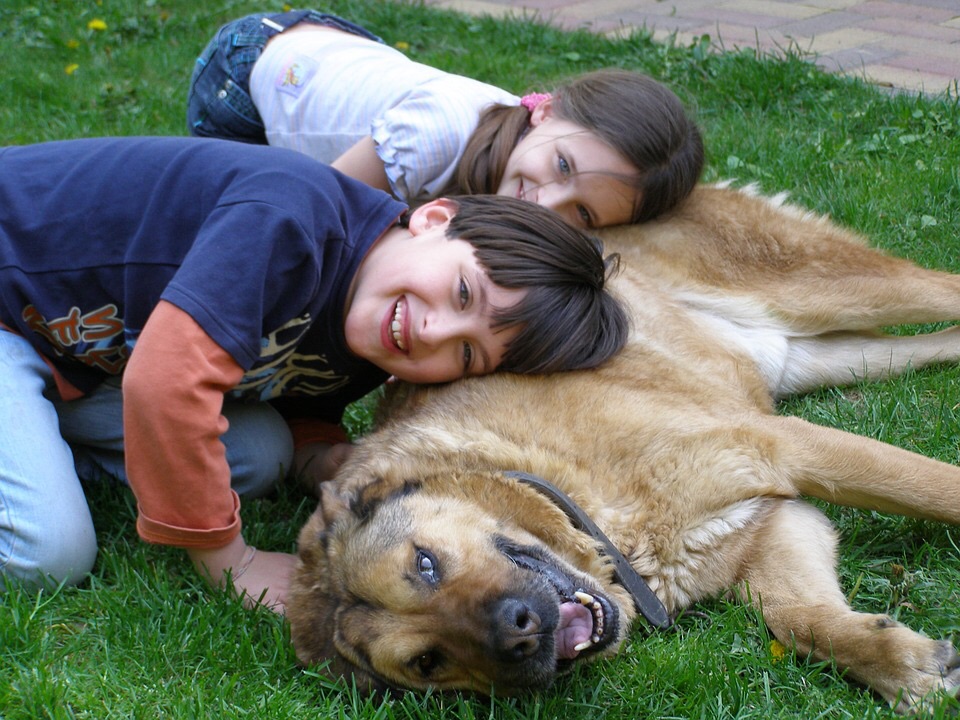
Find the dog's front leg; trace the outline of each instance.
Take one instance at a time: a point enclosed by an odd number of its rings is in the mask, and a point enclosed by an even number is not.
[[[813,506],[799,500],[784,500],[771,513],[753,539],[754,547],[739,590],[741,597],[759,605],[765,621],[779,641],[802,655],[812,654],[818,660],[832,660],[854,679],[867,685],[884,697],[899,713],[915,712],[939,690],[952,690],[960,686],[960,657],[949,642],[929,639],[907,628],[886,615],[859,613],[849,607],[841,590],[835,570],[836,538],[828,519]]]
[[[838,504],[960,525],[960,468],[863,436],[817,425],[794,417],[769,416],[764,418],[764,430],[775,432],[778,438],[775,462],[798,493],[815,497]]]

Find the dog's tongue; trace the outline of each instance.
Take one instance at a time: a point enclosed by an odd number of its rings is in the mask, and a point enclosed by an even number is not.
[[[593,632],[593,618],[591,612],[581,604],[573,602],[566,602],[560,605],[560,618],[555,635],[556,654],[558,658],[567,659],[574,659],[580,653],[575,648],[580,644],[589,640]]]

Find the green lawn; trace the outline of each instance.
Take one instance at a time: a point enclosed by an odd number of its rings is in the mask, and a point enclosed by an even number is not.
[[[584,670],[540,697],[513,700],[410,696],[371,701],[296,665],[284,620],[266,611],[245,611],[232,599],[203,587],[180,551],[141,544],[134,531],[134,508],[130,492],[107,483],[88,489],[102,548],[93,577],[83,587],[38,595],[13,591],[0,600],[0,718],[455,718],[880,718],[893,716],[872,694],[849,684],[832,668],[770,654],[770,638],[752,610],[717,601],[699,607],[668,634],[646,637],[638,631],[618,658]],[[324,8],[359,21],[418,59],[520,91],[549,88],[558,78],[604,65],[643,69],[671,85],[695,110],[708,144],[707,181],[733,177],[771,192],[788,190],[794,200],[870,235],[877,244],[929,266],[960,271],[960,110],[956,98],[895,97],[860,83],[823,74],[800,56],[777,61],[747,53],[707,53],[710,38],[691,48],[657,44],[642,34],[620,41],[553,30],[531,22],[478,19],[409,5],[368,1],[330,2]],[[0,142],[7,144],[96,135],[185,134],[184,101],[193,59],[222,21],[277,4],[221,0],[5,0],[0,8]],[[856,607],[891,614],[934,637],[960,636],[960,528],[831,508],[843,536],[841,576]],[[960,368],[921,371],[891,382],[823,392],[786,402],[782,411],[875,437],[955,464],[959,462]],[[244,505],[248,539],[259,547],[293,551],[297,531],[313,504],[292,486],[275,497]],[[362,432],[368,412],[360,408],[350,428]]]

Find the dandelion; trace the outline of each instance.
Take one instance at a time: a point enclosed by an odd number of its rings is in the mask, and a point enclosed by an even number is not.
[[[72,63],[65,66],[64,70],[67,75],[72,75],[79,68],[79,64],[75,63]]]
[[[103,31],[107,29],[107,25],[104,20],[98,18],[94,18],[88,22],[87,27],[89,30],[98,31]]]
[[[395,43],[395,48],[401,51],[405,51],[409,50],[410,46],[409,42],[403,41],[399,41]]]
[[[772,663],[778,663],[786,656],[787,648],[781,643],[775,639],[769,643],[769,650],[772,657]]]

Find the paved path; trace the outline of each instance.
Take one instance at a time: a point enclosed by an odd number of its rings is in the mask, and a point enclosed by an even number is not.
[[[856,75],[890,90],[938,94],[948,91],[957,98],[960,75],[960,0],[692,0],[426,0],[428,4],[474,14],[527,16],[569,29],[587,29],[601,33],[618,34],[642,27],[652,31],[655,39],[664,40],[676,33],[678,45],[685,46],[707,33],[717,48],[747,47],[771,52],[790,47],[798,48],[824,69]]]

